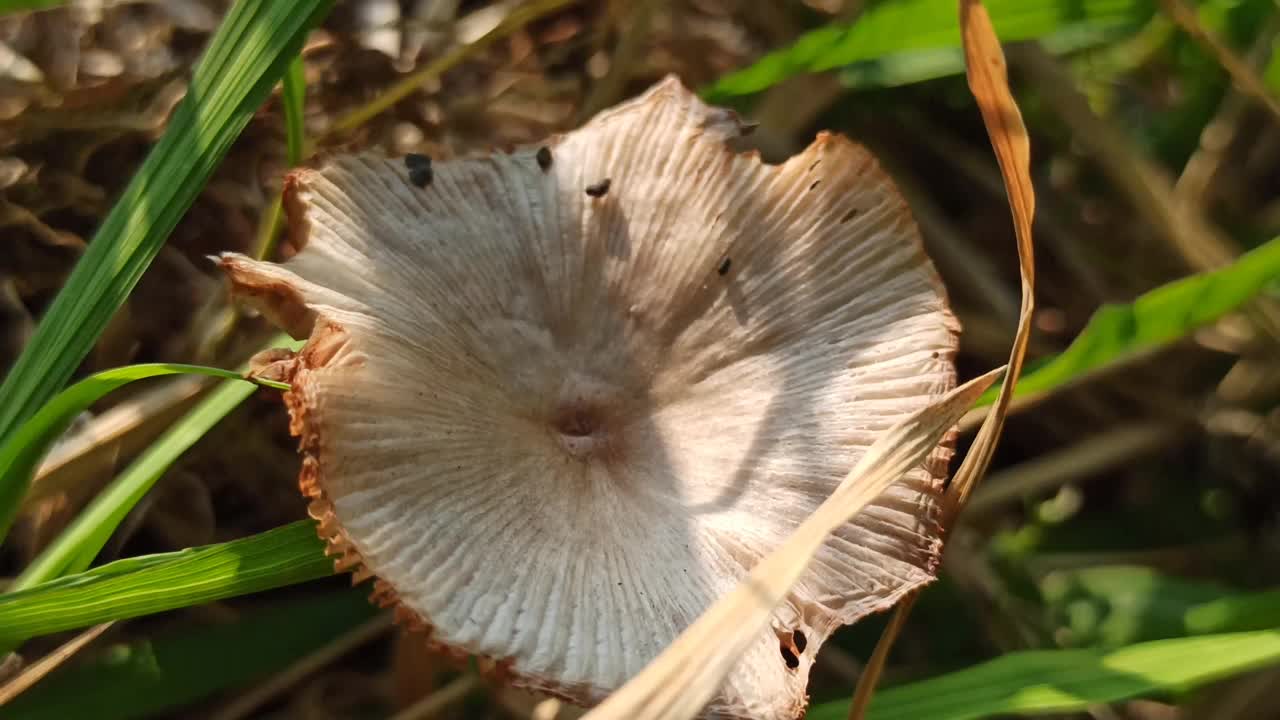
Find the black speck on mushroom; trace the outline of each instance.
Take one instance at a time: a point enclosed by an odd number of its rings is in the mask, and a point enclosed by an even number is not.
[[[502,659],[507,680],[592,705],[633,677],[817,508],[883,431],[953,388],[958,328],[905,203],[865,149],[829,134],[784,164],[770,165],[729,150],[741,130],[733,113],[709,107],[673,78],[553,141],[556,172],[593,182],[603,147],[626,186],[609,198],[632,223],[592,223],[578,183],[551,191],[526,152],[460,161],[404,160],[411,179],[431,167],[440,186],[469,188],[437,209],[443,222],[391,223],[383,216],[402,199],[405,170],[374,156],[335,156],[323,168],[294,171],[284,204],[302,249],[282,264],[226,253],[220,261],[236,295],[308,342],[281,371],[291,378],[288,405],[304,457],[299,482],[324,540],[346,571],[374,577],[402,623],[431,628],[432,640],[457,652]],[[946,443],[822,545],[771,625],[742,655],[704,712],[723,719],[792,720],[801,714],[811,660],[834,629],[890,607],[934,577],[941,541],[936,522],[952,447]],[[768,268],[768,291],[753,296],[753,321],[745,324],[705,287],[708,268],[729,274],[729,248],[737,269]],[[623,241],[640,263],[583,263],[593,250]],[[682,163],[652,163],[646,152],[615,152],[641,142],[680,148]],[[877,208],[878,222],[839,224],[848,207]],[[821,158],[825,193],[808,192],[807,168]],[[491,197],[548,199],[537,203],[490,203]]]
[[[611,178],[606,178],[590,185],[585,188],[585,193],[592,198],[599,198],[606,195],[610,188],[611,182]]]
[[[545,172],[550,169],[553,161],[552,154],[548,146],[542,146],[536,151],[535,158],[537,163],[541,170]]]
[[[720,264],[717,269],[717,273],[721,276],[725,276],[729,272],[731,265],[731,258],[725,257]]]
[[[431,184],[434,175],[431,158],[421,154],[411,153],[404,156],[404,163],[408,173],[410,182],[420,188],[424,188]]]

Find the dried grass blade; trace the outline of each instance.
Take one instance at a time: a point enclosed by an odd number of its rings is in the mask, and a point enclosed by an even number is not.
[[[944,515],[944,527],[949,527],[989,465],[1004,424],[1009,404],[1024,363],[1034,310],[1034,289],[1035,267],[1032,228],[1035,209],[1035,196],[1031,178],[1029,137],[1020,112],[1009,88],[1005,58],[989,17],[980,0],[959,0],[962,35],[969,85],[979,107],[1001,170],[1012,212],[1018,252],[1021,286],[1021,310],[1008,364],[1008,372],[992,410],[978,432],[973,445],[954,478],[949,490]]]
[[[109,621],[95,626],[79,634],[28,668],[12,680],[0,688],[0,706],[3,706],[34,685],[98,637],[113,625],[115,621]]]
[[[1032,238],[1035,198],[1030,171],[1030,148],[1029,137],[1019,109],[1010,91],[1005,57],[987,11],[980,0],[957,0],[968,82],[982,116],[1000,167],[1011,209],[1017,243],[1021,285],[1021,306],[1017,329],[1009,357],[1008,372],[993,406],[979,430],[972,446],[954,477],[944,500],[942,523],[945,532],[952,527],[977,483],[985,473],[993,456],[1025,358],[1034,310],[1034,251]],[[911,593],[900,603],[859,680],[848,713],[849,720],[862,720],[891,648],[918,596]]]
[[[887,430],[869,449],[829,498],[778,548],[763,559],[734,591],[720,599],[644,670],[585,717],[591,720],[677,720],[694,717],[706,704],[747,647],[766,629],[771,614],[797,581],[827,536],[924,459],[979,396],[1005,371],[1002,367],[972,380]]]

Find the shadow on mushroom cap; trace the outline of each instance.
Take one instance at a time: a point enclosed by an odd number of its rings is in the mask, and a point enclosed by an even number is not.
[[[302,487],[341,567],[379,578],[374,595],[446,648],[496,659],[514,684],[593,704],[640,670],[826,498],[880,432],[953,386],[958,328],[904,203],[868,152],[840,137],[822,134],[805,152],[776,167],[725,147],[742,129],[732,112],[707,107],[672,78],[544,146],[434,165],[427,184],[411,182],[404,163],[367,156],[341,157],[288,178],[286,205],[299,254],[280,265],[228,254],[221,259],[236,292],[309,345],[277,368],[294,386],[287,398],[304,457]],[[755,642],[706,711],[709,717],[791,718],[803,713],[808,672],[817,650],[836,627],[887,607],[931,578],[938,558],[936,503],[951,452],[950,442],[829,540],[775,618],[773,632]]]

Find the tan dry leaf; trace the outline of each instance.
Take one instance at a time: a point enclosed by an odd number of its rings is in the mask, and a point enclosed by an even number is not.
[[[1007,374],[996,401],[987,414],[944,499],[943,534],[952,528],[974,488],[985,473],[993,456],[1025,358],[1034,310],[1034,252],[1032,237],[1035,197],[1030,172],[1030,149],[1029,138],[1018,107],[1009,88],[1005,58],[997,36],[981,0],[958,0],[958,5],[968,81],[981,113],[1001,169],[1011,207],[1017,241],[1021,286],[1021,306],[1017,328],[1009,359]],[[862,720],[890,651],[918,596],[913,592],[898,606],[859,679],[848,713],[849,720]]]
[[[1035,196],[1030,171],[1030,150],[1029,137],[1019,109],[1010,91],[1004,54],[982,0],[959,0],[960,19],[968,82],[979,107],[1001,170],[1011,208],[1017,242],[1021,285],[1021,310],[1008,364],[1008,373],[990,413],[978,432],[974,442],[948,490],[944,529],[950,528],[979,480],[986,472],[1003,428],[1010,400],[1024,363],[1034,310],[1035,263],[1032,230],[1035,208]]]
[[[0,686],[0,706],[3,706],[29,689],[114,625],[115,620],[91,627],[82,632],[30,666],[4,685]]]
[[[286,396],[305,458],[300,482],[341,569],[378,579],[374,595],[446,648],[490,658],[511,683],[586,704],[596,703],[639,672],[818,508],[883,431],[953,388],[958,327],[905,204],[868,152],[841,137],[823,133],[806,151],[777,166],[730,149],[744,128],[733,112],[709,107],[671,78],[541,147],[447,162],[345,156],[290,176],[284,201],[298,254],[281,265],[229,254],[221,260],[238,293],[296,336],[311,335],[305,349],[278,368],[294,387]],[[821,546],[817,559],[772,614],[772,631],[757,633],[707,711],[731,717],[792,718],[802,710],[812,657],[835,628],[887,607],[932,579],[940,547],[936,517],[952,444],[946,442]]]
[[[860,511],[912,468],[917,467],[986,389],[1005,371],[1001,367],[966,383],[928,407],[918,411],[881,435],[831,496],[776,550],[764,558],[741,584],[706,612],[645,670],[586,716],[585,720],[684,720],[695,717],[713,695],[746,649],[767,626],[772,612],[803,574],[828,536]]]

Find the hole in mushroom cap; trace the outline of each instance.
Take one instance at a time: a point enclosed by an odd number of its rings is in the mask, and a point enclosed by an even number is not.
[[[592,198],[599,198],[604,196],[609,191],[611,184],[611,178],[606,178],[598,182],[590,185],[585,188],[585,193]]]
[[[556,435],[561,446],[570,456],[582,460],[593,458],[602,458],[617,448],[611,448],[611,438],[604,410],[594,404],[575,402],[568,402],[560,406],[552,417],[550,425]]]
[[[560,434],[577,437],[585,437],[594,434],[601,424],[595,411],[589,408],[581,407],[568,407],[561,410],[555,421],[555,425]]]
[[[284,266],[243,259],[240,272],[224,261],[239,293],[299,312],[287,329],[318,329],[292,370],[292,431],[303,438],[302,488],[341,567],[383,581],[382,601],[398,606],[398,620],[431,631],[447,651],[503,658],[515,683],[589,703],[622,686],[764,553],[810,514],[889,415],[914,411],[950,386],[956,329],[904,206],[867,154],[844,140],[824,139],[791,162],[769,166],[724,146],[739,129],[728,112],[708,109],[668,85],[600,122],[506,157],[434,163],[434,190],[426,156],[392,164],[377,155],[335,158],[323,169],[296,172],[286,204],[306,255]],[[706,707],[707,715],[789,720],[804,708],[810,629],[816,653],[833,627],[860,618],[931,578],[940,542],[930,520],[944,481],[946,447],[884,501],[894,512],[844,526],[830,565],[816,563],[772,623]],[[660,130],[689,162],[653,164],[644,153],[608,152],[608,168],[600,167],[600,148],[623,148]],[[704,243],[671,242],[663,227],[706,227]],[[541,609],[552,634],[526,631]],[[394,228],[381,221],[389,207],[404,213]],[[830,576],[841,557],[858,570]],[[547,199],[543,202],[487,203],[504,197]],[[864,385],[876,395],[867,421]],[[478,203],[452,202],[460,187]],[[768,269],[766,292],[752,274]]]
[[[792,649],[785,644],[780,644],[780,652],[785,663],[788,669],[794,670],[799,667],[799,659]]]

